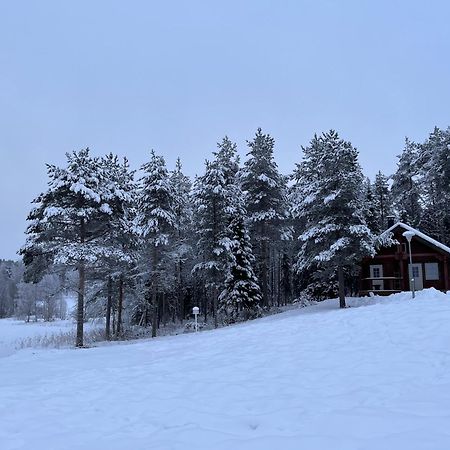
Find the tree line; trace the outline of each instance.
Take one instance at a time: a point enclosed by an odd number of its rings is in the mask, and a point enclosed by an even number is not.
[[[13,317],[23,319],[28,322],[41,320],[50,321],[56,318],[65,319],[67,315],[66,291],[64,278],[54,273],[49,273],[45,275],[36,283],[28,283],[24,282],[24,266],[20,261],[0,260],[0,318]]]
[[[358,151],[333,130],[314,136],[299,156],[300,161],[291,175],[281,175],[274,157],[275,140],[259,128],[248,144],[247,158],[241,165],[235,143],[225,136],[205,165],[203,173],[192,180],[184,174],[179,159],[173,171],[167,168],[164,158],[153,151],[137,172],[131,169],[127,160],[111,154],[95,158],[88,149],[69,153],[65,166],[48,165],[48,189],[36,197],[28,217],[27,240],[20,252],[25,266],[24,281],[37,284],[50,274],[76,274],[74,290],[77,295],[77,346],[83,346],[83,323],[90,311],[105,318],[106,338],[122,337],[130,324],[149,327],[155,337],[161,325],[184,320],[189,316],[192,306],[200,306],[204,319],[217,326],[258,317],[271,308],[306,299],[321,299],[339,295],[341,307],[345,307],[345,295],[358,292],[358,271],[361,258],[375,254],[378,233],[385,231],[390,215],[417,227],[444,243],[450,244],[450,129],[442,130],[435,128],[425,142],[419,144],[406,139],[396,173],[389,177],[379,172],[373,182],[364,176],[358,160]]]

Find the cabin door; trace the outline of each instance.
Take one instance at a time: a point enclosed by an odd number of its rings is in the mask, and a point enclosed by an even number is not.
[[[375,291],[380,290],[384,290],[384,286],[383,273],[383,267],[380,263],[380,265],[370,265],[370,277],[372,280],[372,289]],[[381,278],[378,281],[377,278]]]
[[[411,268],[412,266],[412,278],[414,278],[414,287],[416,291],[418,290],[422,290],[423,288],[423,277],[422,264],[418,263],[419,264],[413,264],[411,265],[413,266],[409,265],[409,270],[410,276],[411,278]]]

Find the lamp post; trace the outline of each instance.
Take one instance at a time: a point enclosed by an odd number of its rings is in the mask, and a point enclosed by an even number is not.
[[[411,243],[412,237],[416,234],[412,231],[405,231],[402,235],[407,239],[408,243],[409,252],[410,270],[410,288],[412,293],[412,297],[414,300],[415,296],[415,282],[413,274],[412,257],[411,247]]]
[[[193,312],[195,319],[195,332],[198,332],[198,321],[197,317],[199,313],[199,307],[193,307]]]

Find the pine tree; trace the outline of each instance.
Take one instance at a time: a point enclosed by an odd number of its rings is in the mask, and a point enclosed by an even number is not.
[[[171,172],[170,179],[174,193],[174,209],[176,229],[173,246],[173,257],[175,265],[176,281],[176,287],[175,289],[177,300],[176,310],[181,321],[184,318],[185,310],[184,300],[188,293],[188,289],[192,267],[192,254],[194,243],[192,232],[193,207],[191,199],[191,192],[192,184],[190,178],[183,173],[180,159],[178,158],[176,162],[175,170]]]
[[[418,146],[405,137],[405,146],[401,155],[398,156],[399,159],[396,172],[393,176],[393,182],[391,191],[395,209],[397,215],[401,221],[411,226],[416,227],[420,224],[422,211],[420,186],[418,181],[419,175],[419,168],[417,163],[418,155]]]
[[[101,163],[105,180],[105,194],[110,210],[108,232],[105,236],[105,245],[109,246],[110,250],[105,261],[103,261],[102,267],[107,267],[107,273],[105,273],[107,297],[105,334],[108,340],[110,336],[110,329],[112,302],[112,294],[113,280],[117,285],[118,294],[117,309],[116,335],[120,336],[122,332],[122,316],[125,285],[130,281],[129,277],[136,263],[138,239],[135,227],[137,187],[134,181],[134,172],[130,170],[129,163],[126,158],[120,163],[118,156],[111,153],[102,158]],[[97,272],[105,272],[100,267]]]
[[[286,217],[286,190],[285,179],[279,172],[273,155],[274,139],[259,128],[253,140],[248,142],[250,150],[241,175],[242,188],[245,196],[245,205],[248,212],[248,217],[253,247],[259,263],[257,270],[263,297],[263,306],[267,307],[274,302],[275,280],[278,276],[270,277],[271,271],[275,270],[278,265],[278,254],[282,231]]]
[[[219,297],[220,311],[225,314],[225,322],[232,323],[255,318],[261,316],[261,311],[260,304],[262,300],[261,291],[252,266],[254,262],[254,258],[248,233],[245,221],[246,215],[242,200],[242,193],[237,183],[229,192],[233,195],[230,199],[231,211],[231,220],[227,228],[227,234],[224,244],[227,250],[228,260],[226,277],[223,290]]]
[[[139,206],[137,221],[143,241],[144,256],[150,260],[146,265],[151,267],[147,271],[147,284],[149,288],[146,299],[148,303],[144,306],[150,305],[152,314],[152,336],[155,337],[157,332],[160,297],[164,295],[170,284],[170,280],[166,278],[165,273],[170,242],[176,230],[176,217],[174,211],[175,200],[173,187],[163,157],[155,154],[152,150],[150,160],[140,168],[144,173],[140,181]],[[147,312],[145,308],[143,313],[146,321]]]
[[[373,237],[365,222],[363,198],[363,176],[358,161],[358,154],[351,144],[339,138],[338,133],[332,130],[319,137],[314,136],[309,147],[304,148],[304,160],[297,167],[294,177],[297,182],[296,214],[304,224],[304,228],[299,237],[301,245],[297,258],[296,268],[299,273],[313,271],[313,281],[327,282],[337,275],[339,288],[340,307],[345,307],[345,271],[353,271],[363,256],[374,254]]]
[[[197,178],[194,183],[193,198],[195,210],[196,233],[198,238],[196,247],[199,260],[194,267],[193,272],[203,277],[207,288],[210,292],[209,296],[216,327],[218,323],[217,311],[218,307],[218,295],[223,285],[227,257],[223,242],[229,221],[229,206],[230,199],[229,190],[233,186],[238,168],[238,159],[236,146],[226,136],[218,146],[218,151],[214,153],[214,160],[210,162],[206,161],[206,169],[205,174]]]
[[[425,206],[426,204],[421,222],[421,229],[443,243],[450,244],[450,146],[450,127],[446,130],[441,130],[436,127],[427,140],[420,146],[418,162],[422,179],[421,183]]]
[[[374,233],[378,233],[379,229],[376,210],[375,201],[372,184],[369,178],[366,178],[364,182],[364,192],[365,190],[364,199],[365,206],[364,211],[364,215],[366,223],[369,229]]]
[[[387,177],[379,171],[376,175],[373,187],[374,206],[376,229],[376,233],[380,233],[384,231],[387,227],[387,218],[391,215],[393,211],[392,204],[392,199],[390,191]]]
[[[105,190],[105,181],[100,162],[98,158],[91,157],[89,149],[67,154],[67,166],[62,168],[48,164],[49,188],[34,200],[35,206],[28,216],[27,241],[21,251],[28,274],[27,279],[39,280],[50,266],[57,264],[76,269],[78,273],[77,333],[76,347],[83,347],[83,332],[86,279],[87,271],[108,255],[109,249],[104,243],[104,236],[107,231],[111,210]]]

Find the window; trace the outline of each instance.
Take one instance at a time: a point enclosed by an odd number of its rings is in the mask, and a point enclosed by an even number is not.
[[[379,264],[375,265],[370,265],[370,277],[372,280],[372,289],[375,290],[384,290],[383,271],[383,265]]]
[[[438,263],[425,263],[425,272],[426,280],[439,280],[439,270]]]
[[[401,245],[403,254],[404,253],[407,253],[407,248],[406,243],[402,243]]]
[[[419,267],[417,266],[413,266],[412,269],[412,277],[415,278],[415,279],[420,277],[419,272]]]

